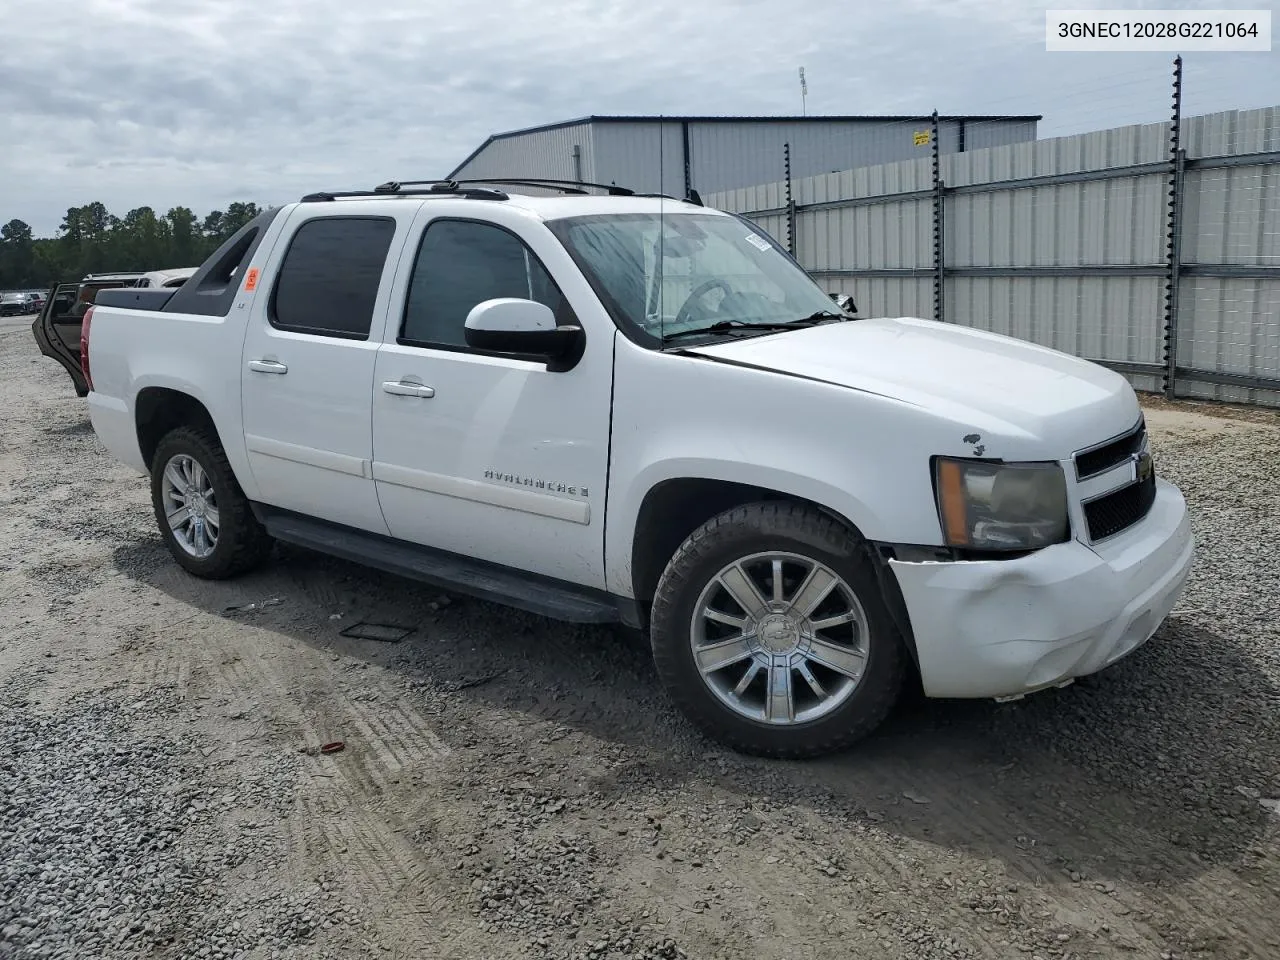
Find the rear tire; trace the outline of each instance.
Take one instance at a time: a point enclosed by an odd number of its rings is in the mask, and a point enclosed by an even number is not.
[[[651,644],[659,677],[678,707],[705,734],[741,752],[777,758],[807,759],[847,747],[877,728],[902,693],[905,663],[904,645],[885,606],[865,543],[843,524],[811,507],[783,502],[761,502],[733,509],[708,521],[686,539],[667,566],[659,582],[652,606]]]
[[[215,435],[203,428],[185,425],[170,432],[159,442],[152,460],[152,500],[159,529],[171,554],[181,567],[196,576],[207,579],[230,579],[259,565],[270,553],[271,539],[256,518]]]

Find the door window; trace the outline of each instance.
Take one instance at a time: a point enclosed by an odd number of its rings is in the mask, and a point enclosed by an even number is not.
[[[272,295],[269,313],[270,324],[279,329],[335,337],[364,340],[368,338],[378,289],[395,228],[394,219],[366,217],[322,217],[305,222],[294,235],[281,266]]]
[[[541,303],[553,310],[558,326],[576,323],[571,307],[539,259],[515,234],[491,224],[459,220],[438,220],[430,224],[424,234],[413,269],[399,340],[402,344],[439,347],[466,348],[464,326],[467,315],[476,304],[495,298],[523,298]]]

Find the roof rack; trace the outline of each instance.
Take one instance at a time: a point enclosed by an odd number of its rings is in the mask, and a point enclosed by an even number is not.
[[[510,199],[509,195],[501,190],[472,185],[481,184],[498,184],[506,186],[526,186],[553,189],[565,194],[587,195],[587,188],[605,190],[611,196],[660,198],[681,202],[678,198],[663,194],[650,193],[638,194],[631,188],[587,182],[539,178],[482,178],[463,180],[388,181],[369,190],[315,192],[303,196],[300,202],[324,202],[348,198],[384,196],[443,196],[502,201]],[[704,206],[698,191],[692,189],[683,201],[698,206]]]
[[[510,197],[502,190],[467,187],[461,187],[457,181],[419,181],[404,183],[389,181],[379,185],[372,190],[338,191],[324,191],[307,194],[301,198],[301,202],[324,202],[347,198],[385,196],[444,196],[483,200],[504,201]]]
[[[655,193],[646,193],[634,194],[637,198],[659,199],[663,199],[687,203],[697,206],[704,206],[700,196],[696,190],[691,189],[688,196],[684,198],[678,198],[667,194]]]
[[[583,181],[527,177],[510,178],[498,177],[496,178],[482,178],[454,181],[460,184],[481,184],[488,183],[505,185],[543,187],[550,189],[557,189],[564,193],[586,195],[586,188],[605,190],[611,196],[635,196],[635,190],[613,184],[608,185]]]
[[[575,181],[541,178],[476,178],[453,181],[458,184],[482,184],[487,183],[504,185],[545,187],[551,189],[559,189],[562,193],[575,194],[586,194],[584,187],[605,190],[610,196],[629,196],[670,199],[681,202],[681,198],[655,193],[637,193],[632,188],[581,181]],[[683,201],[698,206],[704,206],[703,202],[697,191],[691,188]]]

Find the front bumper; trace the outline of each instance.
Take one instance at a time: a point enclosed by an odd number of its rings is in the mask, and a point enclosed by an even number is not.
[[[889,562],[903,594],[916,645],[924,691],[930,697],[978,698],[1015,696],[1058,685],[1102,669],[1144,644],[1169,615],[1182,593],[1192,565],[1194,546],[1185,501],[1177,487],[1158,479],[1156,500],[1147,516],[1128,531],[1092,548],[1074,540],[1015,560],[963,562]]]

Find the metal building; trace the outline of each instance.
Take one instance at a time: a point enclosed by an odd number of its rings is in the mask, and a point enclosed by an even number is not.
[[[537,177],[617,184],[642,191],[684,195],[691,187],[707,194],[781,179],[784,174],[784,144],[790,144],[791,174],[796,178],[916,158],[928,152],[931,117],[892,116],[724,117],[593,116],[492,135],[448,175],[456,179],[507,176]],[[1036,140],[1038,116],[949,116],[939,117],[939,148],[945,154]]]

